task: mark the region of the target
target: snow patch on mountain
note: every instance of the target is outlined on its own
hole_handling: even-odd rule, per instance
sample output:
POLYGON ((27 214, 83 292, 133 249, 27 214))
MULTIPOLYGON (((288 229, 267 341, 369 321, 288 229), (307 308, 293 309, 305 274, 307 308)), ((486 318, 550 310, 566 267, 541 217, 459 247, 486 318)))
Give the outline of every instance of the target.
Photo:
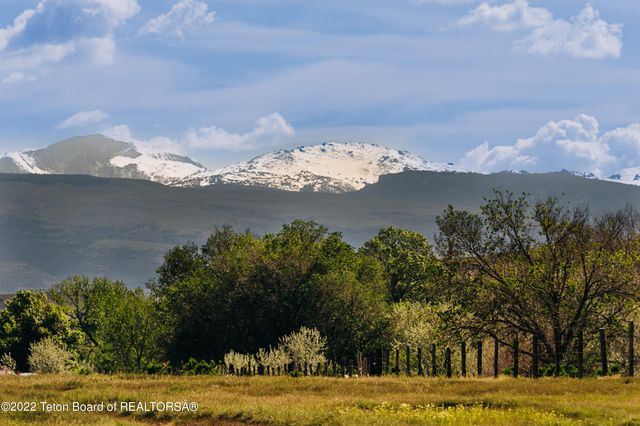
POLYGON ((25 151, 21 152, 10 152, 5 154, 5 157, 11 159, 15 164, 18 168, 24 171, 24 173, 37 174, 47 174, 47 171, 42 169, 37 166, 34 156, 34 151, 25 151))
POLYGON ((326 143, 307 147, 302 146, 292 150, 281 150, 259 156, 248 161, 235 164, 216 171, 209 171, 197 174, 172 184, 179 186, 204 186, 217 183, 227 183, 254 186, 264 186, 283 190, 294 191, 346 192, 362 189, 365 185, 377 182, 381 175, 394 174, 409 170, 448 172, 463 171, 450 164, 440 163, 428 161, 417 155, 407 152, 365 143, 326 143))
POLYGON ((123 168, 128 167, 135 167, 137 171, 147 176, 151 180, 161 183, 168 184, 178 179, 182 179, 200 172, 206 171, 206 168, 186 157, 166 152, 160 151, 151 144, 131 138, 120 138, 119 140, 131 144, 130 148, 125 151, 120 155, 114 157, 110 160, 110 164, 115 167, 123 168))
POLYGON ((640 186, 640 167, 631 167, 622 170, 615 174, 609 177, 609 181, 622 183, 640 186))

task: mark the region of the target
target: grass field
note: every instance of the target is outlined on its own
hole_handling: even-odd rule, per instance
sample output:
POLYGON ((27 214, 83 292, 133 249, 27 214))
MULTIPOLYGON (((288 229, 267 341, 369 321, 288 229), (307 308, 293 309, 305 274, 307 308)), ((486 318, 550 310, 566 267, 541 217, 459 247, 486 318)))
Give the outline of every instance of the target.
POLYGON ((237 425, 241 424, 356 425, 434 424, 459 425, 561 425, 584 424, 604 425, 640 424, 640 379, 610 378, 600 379, 481 379, 377 378, 334 379, 330 378, 246 378, 190 376, 60 376, 0 376, 0 402, 14 401, 37 402, 35 412, 0 412, 0 425, 45 424, 102 424, 113 425, 156 424, 237 425), (198 411, 120 411, 120 401, 146 402, 149 410, 151 401, 197 402, 198 411), (48 412, 42 409, 42 401, 61 404, 82 403, 118 403, 116 412, 48 412))

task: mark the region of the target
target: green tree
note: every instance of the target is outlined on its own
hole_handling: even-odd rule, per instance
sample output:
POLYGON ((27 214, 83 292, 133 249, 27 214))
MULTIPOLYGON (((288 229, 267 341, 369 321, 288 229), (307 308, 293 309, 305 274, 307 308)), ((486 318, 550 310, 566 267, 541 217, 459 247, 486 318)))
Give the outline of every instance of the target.
POLYGON ((131 290, 121 281, 114 281, 103 277, 90 279, 85 276, 77 276, 57 284, 49 290, 50 297, 63 308, 72 321, 84 335, 86 344, 80 350, 83 360, 92 364, 100 371, 110 372, 115 371, 141 371, 147 362, 157 355, 158 342, 163 329, 156 313, 154 301, 145 295, 141 289, 131 290))
POLYGON ((440 263, 434 254, 430 245, 426 238, 418 232, 392 227, 388 227, 380 230, 376 237, 366 242, 360 250, 364 254, 376 258, 383 266, 388 284, 389 297, 392 302, 407 300, 430 301, 435 297, 434 288, 441 271, 440 263))
POLYGON ((556 356, 556 371, 575 338, 581 330, 614 324, 628 314, 640 297, 638 267, 640 256, 637 215, 629 209, 592 217, 585 207, 567 208, 555 196, 530 204, 527 196, 496 192, 495 197, 487 201, 478 214, 455 210, 451 206, 436 220, 439 227, 437 238, 439 250, 449 266, 456 269, 449 284, 468 300, 474 299, 468 306, 476 315, 478 328, 494 334, 520 332, 538 336, 549 358, 556 356), (474 298, 469 297, 471 287, 474 298))
POLYGON ((161 317, 168 327, 166 353, 175 365, 192 357, 200 359, 219 359, 231 349, 243 353, 255 353, 258 349, 275 345, 279 337, 305 326, 318 328, 338 352, 357 349, 379 338, 386 323, 383 272, 375 258, 356 254, 354 249, 343 241, 340 234, 328 232, 326 228, 313 222, 295 221, 286 225, 277 233, 258 237, 248 232, 238 233, 227 227, 217 228, 204 245, 186 257, 190 267, 184 268, 179 265, 185 250, 173 249, 164 259, 171 267, 163 265, 159 270, 159 276, 151 286, 152 293, 161 308, 161 317), (177 279, 166 279, 168 269, 182 271, 177 279))
POLYGON ((81 335, 72 329, 72 322, 60 306, 49 302, 45 293, 40 291, 27 290, 18 292, 13 298, 6 303, 6 309, 0 311, 0 353, 10 352, 15 359, 18 371, 27 371, 29 350, 32 344, 46 338, 53 338, 71 348, 76 348, 81 340, 81 335))
POLYGON ((99 330, 100 337, 108 350, 108 354, 115 363, 115 371, 142 372, 148 363, 156 358, 158 354, 158 340, 161 333, 161 328, 155 310, 153 300, 145 295, 143 289, 124 289, 118 297, 112 300, 105 310, 104 321, 99 330))

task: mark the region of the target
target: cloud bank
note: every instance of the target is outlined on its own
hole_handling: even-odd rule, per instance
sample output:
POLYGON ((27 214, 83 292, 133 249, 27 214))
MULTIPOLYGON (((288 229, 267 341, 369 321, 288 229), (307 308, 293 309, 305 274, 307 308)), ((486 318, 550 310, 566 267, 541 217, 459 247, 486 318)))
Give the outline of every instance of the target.
POLYGON ((546 56, 553 55, 564 55, 577 58, 599 59, 620 57, 623 46, 623 24, 610 24, 602 19, 599 13, 591 4, 587 4, 581 12, 568 21, 563 19, 554 19, 552 13, 544 8, 530 6, 527 0, 517 0, 499 6, 484 2, 457 22, 461 25, 483 24, 495 31, 513 31, 526 29, 531 31, 527 36, 514 42, 514 48, 533 54, 546 56))
POLYGON ((74 57, 89 61, 98 65, 108 64, 113 61, 116 49, 114 30, 139 12, 140 7, 136 0, 41 0, 35 8, 25 10, 14 19, 13 23, 4 28, 0 28, 0 70, 10 74, 31 71, 42 71, 43 67, 50 66, 74 57))
MULTIPOLYGON (((279 145, 288 142, 295 134, 295 129, 278 113, 271 113, 256 120, 253 130, 245 133, 233 133, 215 126, 194 129, 190 129, 178 140, 166 137, 155 137, 145 142, 158 149, 179 153, 183 153, 191 149, 234 151, 246 151, 279 145)), ((113 139, 126 140, 133 138, 130 128, 125 125, 118 125, 102 131, 102 134, 113 139)))
POLYGON ((595 117, 583 114, 572 120, 551 121, 537 131, 533 137, 518 139, 513 145, 500 145, 492 147, 486 142, 469 151, 460 162, 461 166, 467 169, 480 172, 492 172, 508 170, 525 170, 534 172, 557 171, 567 168, 570 163, 573 170, 591 173, 599 177, 608 177, 624 169, 640 166, 640 123, 636 123, 601 134, 598 121, 595 117))
POLYGON ((272 113, 256 120, 253 130, 249 132, 240 134, 236 133, 231 133, 215 126, 189 130, 183 139, 185 144, 192 148, 205 149, 216 149, 234 151, 252 150, 280 144, 287 140, 295 135, 295 129, 278 113, 272 113))

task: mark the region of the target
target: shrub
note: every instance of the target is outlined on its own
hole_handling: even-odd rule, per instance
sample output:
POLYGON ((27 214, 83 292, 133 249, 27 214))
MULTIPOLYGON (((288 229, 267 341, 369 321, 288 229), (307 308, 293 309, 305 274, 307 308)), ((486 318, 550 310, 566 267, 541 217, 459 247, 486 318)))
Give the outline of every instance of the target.
POLYGON ((182 369, 184 374, 193 375, 201 375, 212 374, 216 369, 216 365, 214 361, 208 362, 204 360, 197 360, 194 358, 190 358, 184 365, 182 369))
POLYGON ((171 368, 167 362, 151 361, 146 365, 145 371, 148 374, 160 375, 165 374, 171 374, 171 368))
POLYGON ((224 363, 228 372, 232 374, 241 374, 244 368, 246 372, 251 367, 256 365, 256 361, 252 355, 237 353, 233 350, 224 355, 224 363))
POLYGON ((89 362, 80 362, 73 368, 73 372, 74 372, 81 375, 87 375, 95 373, 95 369, 94 365, 89 362))
POLYGON ((260 348, 258 352, 255 356, 256 362, 259 365, 264 369, 269 368, 273 373, 280 367, 284 372, 286 365, 290 363, 290 359, 284 349, 280 347, 275 348, 271 348, 267 351, 262 348, 260 348))
POLYGON ((16 371, 17 366, 16 365, 16 361, 12 358, 11 353, 4 353, 0 358, 0 368, 6 368, 12 371, 16 371))
POLYGON ((326 338, 322 336, 316 328, 310 329, 302 326, 299 330, 281 338, 280 344, 296 367, 299 371, 304 369, 306 373, 308 367, 317 365, 326 361, 324 354, 327 348, 327 342, 326 338))
POLYGON ((67 372, 71 370, 73 358, 72 354, 67 350, 61 346, 53 338, 46 338, 30 345, 30 354, 28 358, 28 362, 30 366, 31 371, 35 373, 47 374, 51 374, 67 372))

